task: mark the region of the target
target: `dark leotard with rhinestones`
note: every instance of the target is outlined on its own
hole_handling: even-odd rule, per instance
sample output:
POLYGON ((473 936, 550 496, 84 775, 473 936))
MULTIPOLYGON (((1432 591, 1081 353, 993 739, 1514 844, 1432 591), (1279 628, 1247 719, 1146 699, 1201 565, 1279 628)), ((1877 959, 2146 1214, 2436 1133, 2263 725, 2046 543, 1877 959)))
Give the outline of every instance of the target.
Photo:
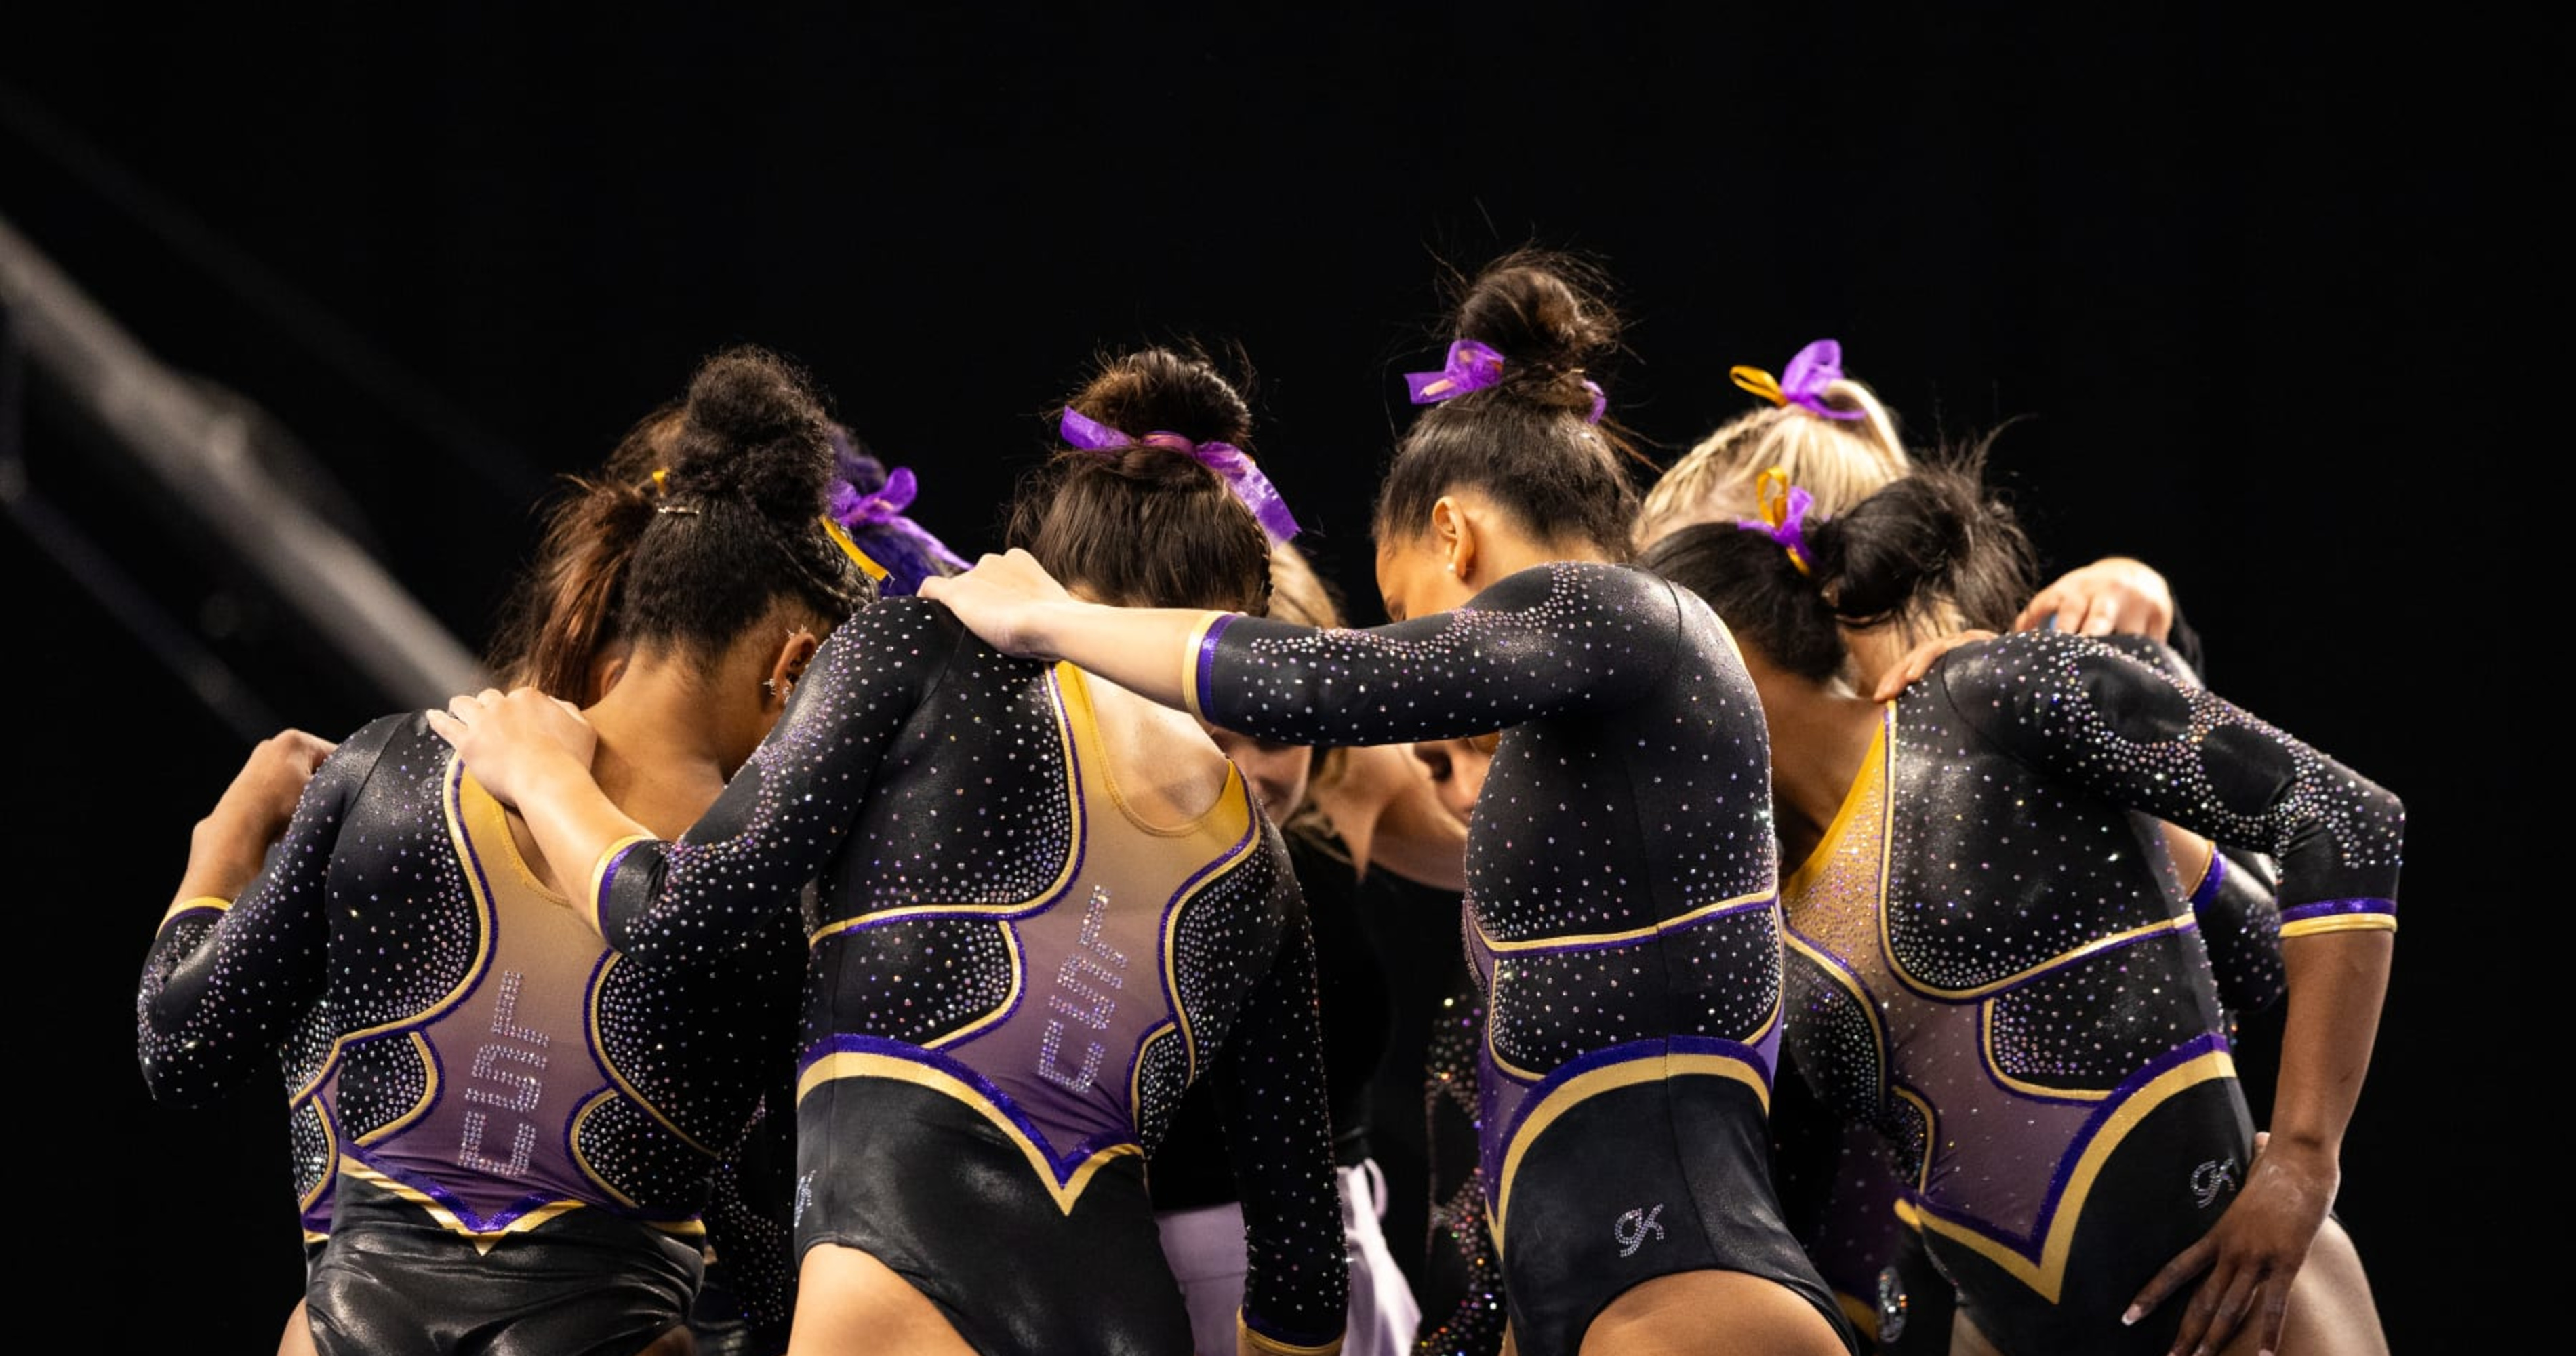
POLYGON ((1838 1311, 1782 1224, 1769 1183, 1763 1117, 1779 1035, 1780 947, 1765 727, 1751 682, 1722 625, 1697 597, 1626 566, 1562 562, 1514 573, 1457 610, 1378 628, 1318 630, 1229 614, 1213 620, 1198 646, 1194 700, 1208 720, 1255 736, 1293 742, 1379 743, 1503 732, 1475 813, 1467 850, 1468 951, 1488 1000, 1479 1082, 1484 1180, 1522 1351, 1571 1350, 1598 1309, 1639 1280, 1716 1266, 1780 1278, 1839 1324, 1838 1311))
POLYGON ((860 612, 823 645, 773 734, 704 819, 679 841, 614 845, 595 872, 594 896, 606 936, 637 955, 683 960, 772 915, 802 882, 820 875, 799 1095, 797 1243, 857 1246, 914 1282, 981 1351, 1148 1350, 1187 1321, 1159 1250, 1141 1170, 1185 1087, 1204 1072, 1218 1079, 1252 1246, 1243 1320, 1257 1340, 1295 1347, 1330 1343, 1341 1330, 1346 1279, 1317 1039, 1313 950, 1284 848, 1234 773, 1214 807, 1190 823, 1151 824, 1129 806, 1109 772, 1081 671, 1001 656, 931 602, 897 597, 860 612))
POLYGON ((2191 901, 2201 881, 2176 875, 2158 819, 2280 862, 2279 936, 2393 927, 2403 811, 2387 792, 2235 707, 2099 641, 2033 631, 1960 648, 1886 710, 1880 735, 1833 826, 1784 888, 1790 931, 1789 1042, 1795 1063, 1839 1113, 1880 1128, 1897 1147, 1930 1248, 1982 1328, 2007 1351, 2161 1349, 2184 1306, 2124 1329, 2117 1315, 2157 1269, 2208 1228, 2242 1184, 2250 1133, 2224 1038, 2220 1001, 2191 901))
POLYGON ((381 1210, 410 1211, 472 1251, 545 1238, 544 1225, 571 1212, 591 1212, 666 1236, 695 1240, 712 1172, 749 1117, 763 1075, 786 1057, 802 946, 792 918, 735 937, 706 965, 664 972, 617 955, 521 861, 503 811, 416 714, 380 719, 349 739, 317 770, 265 872, 235 902, 203 901, 174 911, 148 956, 137 1001, 141 1067, 156 1097, 192 1105, 229 1091, 320 1011, 329 1015, 327 1046, 305 1055, 298 1126, 309 1111, 329 1139, 299 1155, 334 1160, 343 1198, 352 1179, 381 1210))

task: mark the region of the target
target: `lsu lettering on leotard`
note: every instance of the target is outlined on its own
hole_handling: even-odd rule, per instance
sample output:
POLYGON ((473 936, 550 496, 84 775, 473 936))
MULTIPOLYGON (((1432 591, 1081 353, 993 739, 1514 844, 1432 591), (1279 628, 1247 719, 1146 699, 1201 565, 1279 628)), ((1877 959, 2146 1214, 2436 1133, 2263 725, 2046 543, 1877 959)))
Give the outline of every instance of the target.
POLYGON ((852 617, 819 651, 775 731, 704 819, 679 841, 619 843, 602 858, 591 894, 604 935, 633 954, 681 962, 776 914, 801 883, 819 876, 798 1102, 796 1244, 858 1247, 910 1280, 980 1352, 1187 1352, 1188 1319, 1160 1248, 1142 1168, 1187 1085, 1214 1077, 1244 1206, 1252 1259, 1241 1320, 1259 1346, 1290 1352, 1330 1350, 1341 1332, 1347 1278, 1318 1045, 1313 949, 1284 848, 1234 772, 1213 807, 1189 822, 1151 822, 1127 802, 1108 766, 1082 671, 1001 656, 929 601, 895 597, 852 617))
POLYGON ((504 812, 415 713, 376 721, 343 744, 315 774, 264 874, 235 902, 201 901, 175 911, 149 955, 137 1001, 142 1070, 157 1096, 189 1103, 223 1092, 313 1010, 330 1014, 330 1048, 310 1077, 310 1103, 335 1157, 336 1239, 362 1229, 366 1244, 323 1251, 307 1299, 325 1351, 420 1350, 422 1342, 490 1352, 629 1350, 679 1320, 695 1287, 709 1180, 748 1119, 763 1078, 785 1061, 801 956, 793 917, 736 938, 702 965, 664 972, 616 954, 521 859, 504 812))

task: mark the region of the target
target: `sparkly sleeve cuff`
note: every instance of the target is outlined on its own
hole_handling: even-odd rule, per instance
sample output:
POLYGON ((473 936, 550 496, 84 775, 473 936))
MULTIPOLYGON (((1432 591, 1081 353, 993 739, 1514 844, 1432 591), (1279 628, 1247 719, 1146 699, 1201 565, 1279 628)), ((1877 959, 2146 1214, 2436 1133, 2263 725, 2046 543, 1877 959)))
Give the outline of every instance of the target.
POLYGON ((2395 901, 2386 899, 2359 898, 2315 902, 2281 909, 2280 936, 2284 939, 2339 931, 2396 930, 2395 901))
POLYGON ((219 913, 227 911, 232 907, 233 900, 215 896, 201 896, 175 901, 166 912, 162 921, 163 926, 184 914, 201 910, 219 913))
POLYGON ((1191 714, 1203 720, 1209 720, 1208 709, 1213 703, 1212 676, 1219 643, 1224 631, 1239 614, 1227 612, 1215 612, 1208 615, 1198 626, 1185 650, 1182 684, 1185 700, 1191 714))
POLYGON ((638 844, 659 841, 649 835, 630 835, 614 841, 600 855, 591 874, 590 887, 583 900, 591 927, 605 935, 603 915, 607 892, 611 888, 618 868, 627 852, 638 844))
POLYGON ((1342 1338, 1338 1336, 1321 1345, 1300 1345, 1270 1335, 1253 1326, 1247 1316, 1238 1310, 1238 1336, 1247 1341, 1252 1350, 1271 1356, 1335 1356, 1342 1350, 1342 1338))

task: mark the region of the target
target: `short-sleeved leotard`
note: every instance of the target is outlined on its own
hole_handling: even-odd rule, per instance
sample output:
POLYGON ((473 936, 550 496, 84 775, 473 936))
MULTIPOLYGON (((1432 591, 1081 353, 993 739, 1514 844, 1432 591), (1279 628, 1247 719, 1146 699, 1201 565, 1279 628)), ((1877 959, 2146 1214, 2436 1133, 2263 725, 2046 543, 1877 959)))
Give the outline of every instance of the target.
POLYGON ((1525 1354, 1572 1352, 1597 1312, 1624 1291, 1653 1277, 1706 1267, 1745 1271, 1788 1283, 1840 1329, 1839 1311, 1784 1225, 1769 1179, 1764 1115, 1779 1035, 1780 937, 1766 733, 1755 692, 1723 626, 1698 597, 1627 566, 1560 561, 1509 575, 1457 610, 1377 628, 1318 630, 1229 614, 1212 620, 1196 648, 1192 700, 1212 723, 1265 738, 1302 743, 1382 743, 1503 732, 1474 815, 1467 848, 1466 943, 1488 1003, 1479 1081, 1484 1181, 1517 1340, 1525 1354))
POLYGON ((1929 1250, 1980 1327, 2006 1351, 2163 1351, 2184 1307, 2173 1303, 2131 1329, 2118 1316, 2154 1272, 2207 1229, 2242 1185, 2251 1132, 2228 1052, 2218 992, 2192 901, 2206 881, 2176 872, 2159 819, 2280 861, 2279 936, 2393 926, 2403 810, 2385 791, 2237 708, 2099 641, 2033 631, 1959 648, 1888 708, 1864 769, 1814 854, 1784 885, 1790 945, 1788 1042, 1795 1064, 1840 1114, 1876 1127, 1895 1145, 1929 1250))
POLYGON ((366 1246, 327 1248, 315 1265, 307 1300, 324 1351, 409 1350, 426 1343, 490 1352, 626 1350, 679 1321, 697 1282, 701 1215, 716 1165, 748 1120, 763 1071, 786 1053, 802 950, 793 921, 733 939, 721 956, 686 972, 663 972, 614 953, 522 860, 504 812, 415 713, 376 721, 341 745, 316 772, 265 871, 236 901, 192 901, 174 910, 148 956, 138 996, 139 1058, 156 1097, 192 1104, 227 1092, 317 1010, 330 1017, 328 1050, 306 1067, 310 1113, 328 1133, 337 1239, 365 1230, 366 1246))
POLYGON ((1187 823, 1152 823, 1127 802, 1108 767, 1085 675, 1073 667, 1009 659, 974 638, 942 606, 895 597, 855 615, 820 649, 775 731, 704 819, 676 844, 641 839, 610 848, 590 892, 606 937, 639 955, 685 959, 778 910, 804 880, 819 877, 797 1112, 796 1244, 859 1247, 911 1281, 981 1352, 1187 1351, 1188 1320, 1161 1253, 1142 1170, 1184 1089, 1203 1074, 1216 1078, 1245 1208, 1253 1262, 1241 1319, 1257 1343, 1286 1350, 1329 1349, 1341 1332, 1346 1278, 1317 1038, 1313 949, 1283 845, 1234 772, 1211 809, 1187 823))

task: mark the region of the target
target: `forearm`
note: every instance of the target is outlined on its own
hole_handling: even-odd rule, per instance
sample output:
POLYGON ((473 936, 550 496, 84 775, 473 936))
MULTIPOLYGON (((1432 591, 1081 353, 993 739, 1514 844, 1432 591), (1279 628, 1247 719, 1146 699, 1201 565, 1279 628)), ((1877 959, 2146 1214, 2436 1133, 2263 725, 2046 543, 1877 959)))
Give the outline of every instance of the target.
POLYGON ((1128 608, 1067 600, 1037 608, 1020 649, 1048 658, 1064 660, 1119 687, 1170 707, 1190 710, 1198 665, 1197 643, 1210 621, 1226 614, 1200 610, 1128 608))
POLYGON ((2282 950, 2288 985, 2288 1005, 2280 1071, 2270 1129, 2273 1150, 2294 1147, 2336 1156, 2358 1099, 2374 1044, 2391 963, 2394 933, 2385 929, 2329 932, 2285 939, 2282 950))
POLYGON ((234 900, 260 873, 265 853, 276 835, 228 818, 219 812, 200 821, 192 828, 190 853, 185 871, 171 906, 171 913, 192 901, 208 899, 234 900))

